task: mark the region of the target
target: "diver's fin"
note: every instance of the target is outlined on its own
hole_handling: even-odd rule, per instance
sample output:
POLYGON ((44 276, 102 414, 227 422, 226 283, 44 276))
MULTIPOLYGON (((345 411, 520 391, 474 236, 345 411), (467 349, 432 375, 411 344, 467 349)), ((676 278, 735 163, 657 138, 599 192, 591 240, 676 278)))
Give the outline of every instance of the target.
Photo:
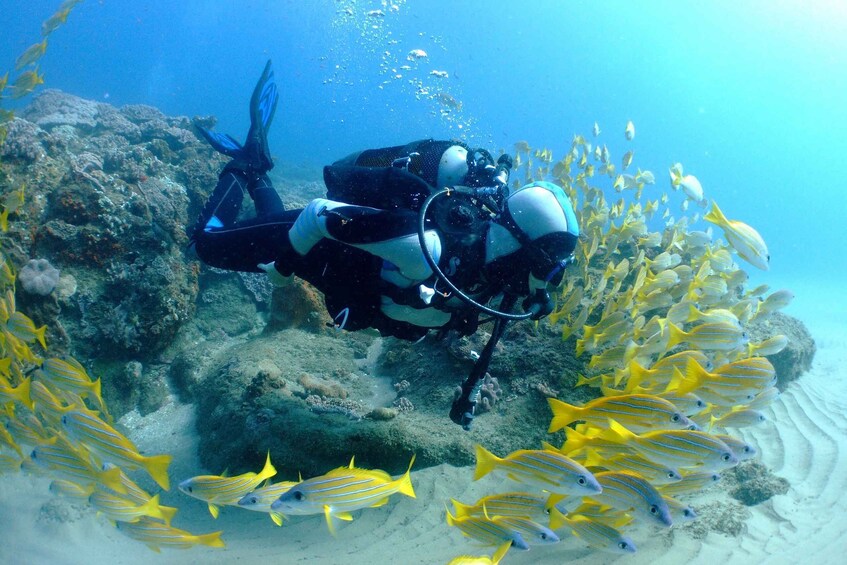
POLYGON ((211 146, 217 151, 233 158, 237 158, 241 156, 243 148, 234 138, 227 134, 222 134, 209 130, 198 125, 197 129, 211 146))
POLYGON ((268 60, 264 69, 263 73, 258 81, 251 97, 250 106, 251 130, 259 124, 267 132, 274 116, 276 107, 278 100, 278 92, 274 80, 274 75, 271 60, 268 60))
POLYGON ((263 72, 254 89, 250 102, 250 113, 251 125, 242 152, 243 158, 253 170, 261 174, 274 167, 270 153, 267 138, 267 132, 274 116, 278 99, 278 92, 274 80, 274 75, 271 62, 269 59, 263 72))
POLYGON ((230 135, 217 133, 200 126, 196 126, 201 134, 215 150, 234 159, 233 166, 238 169, 260 175, 273 168, 273 163, 270 153, 267 140, 267 131, 272 121, 278 100, 278 92, 274 79, 274 73, 269 59, 261 76, 254 89, 250 102, 250 115, 251 125, 243 146, 230 135))

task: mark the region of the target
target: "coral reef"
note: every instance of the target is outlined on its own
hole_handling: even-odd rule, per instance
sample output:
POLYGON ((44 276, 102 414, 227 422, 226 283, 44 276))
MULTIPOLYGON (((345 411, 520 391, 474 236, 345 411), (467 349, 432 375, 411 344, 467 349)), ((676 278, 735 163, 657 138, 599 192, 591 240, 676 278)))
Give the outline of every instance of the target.
POLYGON ((753 506, 761 503, 776 495, 788 493, 790 485, 786 479, 774 475, 767 467, 756 461, 745 461, 733 469, 732 476, 737 484, 729 489, 730 495, 737 500, 747 506, 753 506))
POLYGON ((773 312, 765 320, 753 322, 748 329, 751 341, 760 341, 781 333, 789 338, 788 345, 779 353, 768 356, 776 371, 777 379, 777 386, 783 391, 790 381, 798 379, 804 372, 809 371, 816 349, 816 345, 807 328, 801 321, 780 312, 773 312))
POLYGON ((23 266, 18 275, 18 281, 20 282, 22 290, 28 293, 43 296, 50 294, 55 288, 58 283, 60 276, 60 271, 51 265, 49 261, 45 259, 32 259, 23 266))

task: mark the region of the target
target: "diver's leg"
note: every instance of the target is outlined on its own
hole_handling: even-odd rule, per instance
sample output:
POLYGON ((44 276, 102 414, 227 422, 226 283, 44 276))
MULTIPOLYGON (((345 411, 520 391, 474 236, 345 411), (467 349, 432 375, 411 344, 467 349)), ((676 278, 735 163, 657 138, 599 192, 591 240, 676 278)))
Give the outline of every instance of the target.
POLYGON ((228 226, 234 223, 241 209, 244 193, 248 184, 248 180, 245 174, 236 168, 227 165, 220 174, 218 182, 216 186, 202 210, 195 225, 190 234, 192 241, 196 239, 199 233, 228 226))
MULTIPOLYGON (((324 199, 316 199, 309 203, 291 228, 290 243, 296 253, 304 257, 323 237, 338 241, 380 257, 391 264, 385 270, 394 270, 410 281, 424 280, 432 276, 432 271, 422 252, 417 231, 418 215, 410 211, 390 211, 360 206, 353 206, 324 199)), ((435 231, 429 230, 425 232, 426 247, 437 262, 441 252, 441 241, 435 231)))
POLYGON ((289 231, 301 210, 291 210, 267 216, 236 222, 222 228, 204 229, 195 234, 194 242, 197 254, 204 263, 214 267, 230 270, 252 272, 262 272, 258 265, 262 263, 270 263, 276 260, 292 269, 286 275, 293 273, 292 262, 296 262, 299 257, 291 257, 291 262, 283 255, 284 250, 291 248, 288 237, 289 231))
POLYGON ((269 177, 264 174, 248 184, 247 189, 254 202, 256 213, 258 218, 275 215, 284 211, 284 207, 282 201, 273 186, 269 177))

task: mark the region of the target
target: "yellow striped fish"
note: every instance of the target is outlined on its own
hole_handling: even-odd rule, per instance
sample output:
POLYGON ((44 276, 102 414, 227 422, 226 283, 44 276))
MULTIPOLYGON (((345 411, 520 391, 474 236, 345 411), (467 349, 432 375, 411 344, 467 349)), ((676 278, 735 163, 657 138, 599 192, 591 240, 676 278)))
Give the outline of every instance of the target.
POLYGON ((99 406, 102 410, 104 405, 101 394, 101 380, 92 381, 85 369, 78 361, 72 358, 65 360, 57 358, 48 358, 43 361, 39 376, 59 390, 68 390, 83 396, 93 395, 97 400, 99 406))
POLYGON ((353 519, 348 512, 367 507, 376 507, 384 505, 392 494, 400 493, 415 499, 415 493, 411 482, 410 471, 415 459, 413 454, 407 472, 395 480, 384 471, 355 468, 352 463, 347 467, 341 467, 330 471, 324 475, 305 480, 290 489, 271 505, 272 510, 288 515, 324 514, 330 531, 334 535, 333 517, 349 521, 353 519))
POLYGON ((62 496, 76 500, 80 502, 86 503, 89 497, 93 492, 95 488, 94 484, 80 485, 72 481, 60 479, 52 480, 49 486, 50 492, 56 495, 62 496))
POLYGON ((553 413, 553 417, 547 433, 552 433, 561 429, 573 422, 579 420, 592 424, 602 426, 606 424, 609 418, 613 418, 635 432, 656 429, 687 429, 690 424, 688 418, 670 402, 656 396, 637 394, 595 398, 582 407, 574 406, 550 397, 548 403, 553 413))
POLYGON ((168 467, 172 458, 170 455, 145 456, 140 454, 134 444, 122 434, 103 421, 91 411, 78 409, 73 409, 62 415, 61 421, 63 426, 71 436, 101 457, 106 461, 122 464, 130 468, 144 468, 153 479, 165 490, 169 489, 168 467))
POLYGON ((281 527, 284 515, 271 509, 272 503, 298 483, 289 481, 284 481, 259 488, 243 496, 236 504, 245 509, 260 512, 268 513, 275 524, 281 527))
POLYGON ((697 514, 691 506, 668 495, 664 495, 663 499, 670 510, 672 518, 675 523, 687 523, 693 521, 697 518, 697 514))
POLYGON ((753 446, 741 439, 725 434, 715 434, 716 437, 725 443, 731 448, 733 452, 740 461, 751 459, 756 456, 757 452, 754 446, 753 446))
POLYGON ((650 389, 664 387, 670 382, 674 375, 674 368, 684 372, 689 359, 693 359, 703 367, 710 367, 708 358, 702 351, 692 350, 687 350, 663 358, 655 363, 648 370, 633 360, 629 365, 630 374, 625 391, 632 394, 638 386, 650 389))
POLYGON ((547 517, 546 498, 524 492, 508 492, 491 495, 480 499, 473 505, 467 505, 451 499, 457 517, 472 515, 483 515, 487 513, 491 516, 512 516, 533 518, 534 517, 547 517))
POLYGON ((145 517, 135 522, 115 522, 117 529, 129 537, 145 544, 153 550, 160 553, 160 547, 186 549, 200 544, 218 548, 226 547, 221 538, 221 531, 200 535, 193 535, 186 531, 172 527, 145 517))
POLYGON ((713 350, 728 351, 738 349, 746 345, 748 341, 747 334, 737 325, 725 322, 715 322, 711 323, 704 323, 696 326, 689 332, 684 331, 672 323, 668 323, 670 333, 667 348, 669 350, 682 343, 700 350, 713 350))
POLYGON ((513 547, 524 550, 529 550, 529 546, 520 534, 513 529, 501 523, 505 518, 497 517, 491 518, 484 516, 471 516, 455 517, 447 510, 446 519, 448 526, 456 527, 466 536, 485 545, 501 547, 504 543, 509 543, 513 547))
POLYGON ((713 484, 717 483, 721 478, 720 474, 712 472, 692 472, 684 475, 681 481, 675 483, 663 485, 658 485, 657 488, 663 495, 676 496, 699 492, 713 484))
POLYGON ((46 324, 37 329, 31 319, 21 312, 15 311, 10 316, 6 323, 6 327, 11 334, 25 343, 31 343, 36 340, 41 344, 42 348, 46 349, 45 333, 47 328, 46 324))
POLYGON ((45 384, 37 380, 31 383, 30 391, 31 399, 39 414, 44 418, 45 422, 55 426, 59 424, 63 415, 73 408, 68 406, 51 391, 45 384))
POLYGON ((97 489, 88 497, 88 502, 98 511, 111 520, 118 522, 134 522, 146 516, 164 521, 166 525, 169 525, 177 509, 159 506, 159 495, 157 494, 144 503, 140 504, 123 496, 97 489))
POLYGON ((699 389, 707 389, 728 399, 734 400, 736 404, 742 403, 747 396, 759 394, 776 383, 776 376, 774 367, 766 357, 753 357, 725 364, 719 367, 712 372, 707 371, 696 362, 688 364, 683 375, 676 375, 669 385, 681 395, 698 389, 697 395, 704 396, 699 389))
POLYGON ((633 473, 645 478, 652 484, 665 484, 679 481, 682 477, 678 470, 671 467, 654 462, 635 454, 623 454, 610 457, 602 457, 594 450, 589 449, 584 461, 585 467, 601 467, 611 471, 623 471, 633 473))
POLYGON ((102 484, 119 493, 124 493, 126 489, 120 482, 119 469, 113 469, 102 471, 93 466, 86 457, 59 436, 52 444, 43 444, 35 447, 32 451, 29 458, 38 468, 51 470, 61 477, 86 485, 94 483, 102 484))
POLYGON ((563 516, 562 519, 565 527, 590 547, 608 552, 620 554, 630 554, 635 553, 637 549, 632 539, 624 535, 615 528, 579 515, 563 516))
POLYGON ((602 489, 592 474, 580 464, 556 451, 550 450, 518 450, 501 459, 478 444, 476 448, 477 464, 473 480, 477 480, 495 470, 505 472, 511 479, 554 493, 568 495, 587 495, 600 492, 602 489))
POLYGON ((537 545, 548 545, 557 543, 561 540, 551 529, 535 522, 528 518, 513 516, 499 516, 499 523, 505 527, 509 528, 518 533, 530 546, 537 545))
POLYGON ((596 478, 602 487, 602 492, 587 497, 603 505, 626 512, 633 510, 636 515, 652 524, 667 527, 673 526, 670 511, 661 495, 647 480, 632 473, 624 472, 607 471, 594 474, 596 478))
POLYGON ((662 430, 636 435, 614 420, 610 420, 610 427, 599 434, 599 438, 629 446, 645 458, 661 462, 666 465, 684 468, 689 467, 700 467, 711 471, 725 469, 736 465, 738 460, 730 448, 720 440, 705 432, 689 430, 662 430))
POLYGON ((0 452, 0 474, 7 473, 16 472, 22 469, 22 462, 20 458, 9 455, 0 452))
POLYGON ((718 417, 712 415, 710 419, 710 429, 714 427, 725 428, 736 428, 747 427, 760 424, 767 420, 766 416, 761 412, 757 410, 744 407, 738 407, 718 417))
POLYGON ((209 475, 194 476, 179 483, 178 487, 183 493, 207 503, 210 514, 215 518, 219 517, 219 505, 237 505, 240 499, 255 489, 263 482, 276 474, 276 470, 272 464, 268 453, 264 467, 259 473, 249 472, 232 477, 209 475))

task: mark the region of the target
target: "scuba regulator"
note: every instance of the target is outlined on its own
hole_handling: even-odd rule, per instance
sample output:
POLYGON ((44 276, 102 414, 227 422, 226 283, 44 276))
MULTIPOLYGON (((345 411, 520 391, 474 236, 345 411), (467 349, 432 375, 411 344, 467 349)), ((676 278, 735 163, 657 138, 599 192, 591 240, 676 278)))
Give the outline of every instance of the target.
MULTIPOLYGON (((490 338, 467 378, 461 385, 461 392, 451 405, 450 419, 468 431, 473 421, 483 379, 488 368, 496 344, 503 334, 509 320, 539 319, 552 311, 552 301, 545 288, 540 288, 523 302, 524 313, 511 313, 518 297, 513 293, 506 292, 497 309, 478 302, 459 289, 442 270, 432 256, 425 242, 426 221, 428 212, 432 206, 434 220, 439 229, 447 233, 474 231, 468 229, 480 223, 502 217, 507 210, 506 200, 509 195, 507 183, 512 165, 512 158, 506 154, 500 156, 496 163, 486 150, 468 151, 468 172, 465 178, 467 185, 444 188, 433 193, 426 199, 420 209, 418 219, 418 236, 423 254, 431 269, 456 297, 474 308, 491 316, 494 321, 494 328, 490 338)), ((513 221, 502 222, 522 243, 526 243, 526 235, 518 231, 513 221)))

